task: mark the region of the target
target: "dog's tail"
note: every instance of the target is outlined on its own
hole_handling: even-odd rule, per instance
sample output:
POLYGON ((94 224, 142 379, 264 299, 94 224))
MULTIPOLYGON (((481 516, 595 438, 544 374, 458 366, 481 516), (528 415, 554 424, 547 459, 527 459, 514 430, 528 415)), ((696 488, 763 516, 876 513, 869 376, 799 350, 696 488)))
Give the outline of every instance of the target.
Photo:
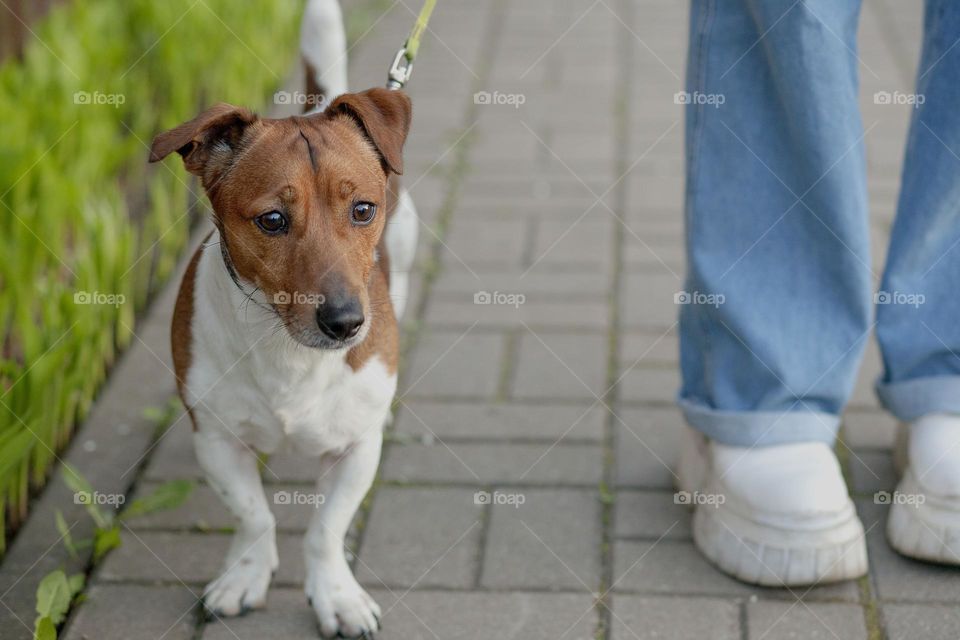
POLYGON ((337 96, 347 92, 347 65, 346 36, 342 13, 338 0, 308 0, 302 20, 300 49, 304 63, 306 75, 305 91, 308 97, 304 110, 309 111, 324 106, 337 96))

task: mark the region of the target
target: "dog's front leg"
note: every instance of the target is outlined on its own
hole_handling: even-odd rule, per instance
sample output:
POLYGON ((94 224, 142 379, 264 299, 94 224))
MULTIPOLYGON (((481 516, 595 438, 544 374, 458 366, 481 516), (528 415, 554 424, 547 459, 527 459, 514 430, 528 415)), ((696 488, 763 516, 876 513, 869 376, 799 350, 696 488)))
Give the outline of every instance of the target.
POLYGON ((275 519, 270 510, 263 490, 256 456, 253 451, 233 436, 214 428, 205 430, 201 427, 194 435, 197 458, 209 484, 236 518, 238 523, 222 574, 207 586, 204 592, 204 606, 210 612, 219 616, 239 615, 250 609, 262 607, 266 604, 266 595, 272 575, 279 564, 275 536, 275 519))
POLYGON ((305 588, 308 599, 318 618, 321 633, 326 637, 359 637, 378 631, 380 608, 355 580, 344 554, 344 537, 355 513, 374 479, 381 451, 382 435, 378 429, 350 448, 343 455, 327 460, 318 484, 319 491, 324 498, 311 520, 304 543, 306 566, 306 581, 305 588))

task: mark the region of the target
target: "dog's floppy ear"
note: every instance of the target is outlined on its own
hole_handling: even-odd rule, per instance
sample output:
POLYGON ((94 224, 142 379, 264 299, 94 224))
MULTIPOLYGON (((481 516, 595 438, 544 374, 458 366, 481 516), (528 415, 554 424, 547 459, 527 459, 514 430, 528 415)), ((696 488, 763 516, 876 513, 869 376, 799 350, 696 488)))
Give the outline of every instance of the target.
POLYGON ((402 149, 411 125, 412 109, 410 98, 403 91, 374 88, 363 92, 341 95, 331 103, 325 113, 333 115, 345 113, 353 117, 365 132, 380 154, 387 169, 398 174, 403 173, 402 149))
POLYGON ((238 146, 246 128, 257 120, 257 116, 247 109, 220 102, 204 111, 193 119, 157 136, 152 143, 149 162, 157 162, 176 150, 183 157, 184 165, 191 173, 203 177, 209 174, 207 165, 212 160, 226 160, 238 146))

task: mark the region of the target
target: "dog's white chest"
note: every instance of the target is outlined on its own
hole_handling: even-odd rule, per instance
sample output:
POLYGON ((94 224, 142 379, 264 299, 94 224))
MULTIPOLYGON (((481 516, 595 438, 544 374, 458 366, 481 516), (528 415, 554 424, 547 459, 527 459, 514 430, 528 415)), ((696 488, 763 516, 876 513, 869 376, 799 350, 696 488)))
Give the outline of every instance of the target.
POLYGON ((232 295, 228 288, 215 292, 205 278, 212 257, 206 252, 198 265, 197 294, 208 296, 196 305, 192 327, 194 335, 191 364, 186 381, 186 391, 194 411, 210 415, 206 422, 223 428, 241 440, 265 453, 288 451, 314 456, 326 453, 339 453, 372 431, 381 429, 387 416, 396 386, 396 378, 378 357, 372 357, 355 371, 347 364, 345 352, 314 350, 293 344, 282 335, 264 337, 263 327, 236 321, 236 301, 221 302, 216 293, 232 295))

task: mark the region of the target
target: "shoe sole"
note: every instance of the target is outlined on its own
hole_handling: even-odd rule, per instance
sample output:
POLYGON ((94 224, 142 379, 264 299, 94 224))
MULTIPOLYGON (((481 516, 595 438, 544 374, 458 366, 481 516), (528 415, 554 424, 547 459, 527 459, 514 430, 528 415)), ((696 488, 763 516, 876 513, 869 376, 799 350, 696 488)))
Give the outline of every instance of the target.
POLYGON ((696 546, 714 565, 735 578, 751 584, 774 587, 795 587, 836 582, 859 578, 867 574, 868 562, 863 527, 852 508, 849 518, 829 528, 801 532, 779 528, 745 518, 722 505, 717 507, 701 506, 696 508, 693 519, 693 536, 696 546))
MULTIPOLYGON (((741 515, 727 503, 716 505, 702 505, 695 508, 693 518, 693 537, 695 545, 708 560, 722 571, 746 583, 774 587, 797 587, 856 579, 868 574, 868 562, 864 531, 851 502, 847 512, 817 528, 802 530, 763 523, 741 515)), ((707 467, 705 440, 691 431, 681 456, 678 472, 678 489, 690 492, 700 490, 707 467)))
POLYGON ((941 564, 960 565, 960 501, 953 499, 937 499, 926 494, 912 471, 908 467, 894 495, 887 522, 887 537, 890 544, 900 554, 916 559, 941 564))

